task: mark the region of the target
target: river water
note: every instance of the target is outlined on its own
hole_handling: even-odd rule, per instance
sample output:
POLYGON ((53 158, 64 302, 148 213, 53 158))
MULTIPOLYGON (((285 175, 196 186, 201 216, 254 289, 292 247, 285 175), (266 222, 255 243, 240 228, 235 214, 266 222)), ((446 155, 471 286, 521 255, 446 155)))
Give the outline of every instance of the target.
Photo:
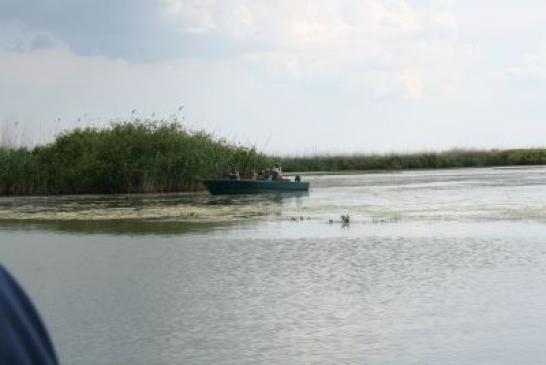
POLYGON ((63 365, 129 364, 538 364, 546 357, 546 167, 523 168, 471 169, 334 176, 310 176, 311 190, 307 195, 228 197, 211 197, 204 193, 190 194, 0 198, 0 261, 14 273, 32 297, 49 328, 63 365), (352 222, 342 225, 339 216, 348 213, 352 222))

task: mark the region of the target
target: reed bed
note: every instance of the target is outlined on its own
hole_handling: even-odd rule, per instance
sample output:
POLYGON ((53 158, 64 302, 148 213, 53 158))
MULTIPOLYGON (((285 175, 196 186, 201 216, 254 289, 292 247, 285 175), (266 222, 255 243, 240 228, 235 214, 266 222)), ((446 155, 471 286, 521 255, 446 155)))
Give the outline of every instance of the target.
POLYGON ((164 192, 193 190, 199 188, 199 183, 202 178, 216 177, 223 174, 231 168, 236 167, 243 172, 271 165, 272 161, 268 156, 257 152, 254 148, 248 148, 230 143, 222 139, 214 138, 210 133, 190 131, 178 124, 165 121, 137 121, 130 122, 119 122, 105 128, 91 128, 77 129, 60 134, 53 143, 33 148, 0 147, 0 195, 37 194, 125 193, 164 192))
POLYGON ((546 149, 530 149, 490 150, 453 150, 435 153, 387 154, 382 155, 378 154, 365 155, 361 154, 347 155, 325 155, 290 157, 282 158, 283 170, 289 172, 322 171, 328 172, 347 171, 383 170, 422 169, 453 168, 522 165, 541 165, 546 164, 546 149))

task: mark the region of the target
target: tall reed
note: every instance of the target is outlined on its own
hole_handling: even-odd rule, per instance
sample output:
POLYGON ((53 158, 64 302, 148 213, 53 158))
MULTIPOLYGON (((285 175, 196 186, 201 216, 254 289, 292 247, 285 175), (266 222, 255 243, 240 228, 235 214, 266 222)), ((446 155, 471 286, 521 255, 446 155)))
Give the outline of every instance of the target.
POLYGON ((271 159, 252 148, 247 148, 229 143, 224 140, 214 138, 209 133, 188 131, 178 124, 165 121, 138 121, 132 122, 120 122, 103 129, 93 128, 75 129, 58 136, 53 143, 29 149, 23 148, 0 148, 0 194, 62 194, 85 193, 131 193, 191 190, 197 187, 201 178, 217 177, 233 167, 248 171, 270 165, 271 159))

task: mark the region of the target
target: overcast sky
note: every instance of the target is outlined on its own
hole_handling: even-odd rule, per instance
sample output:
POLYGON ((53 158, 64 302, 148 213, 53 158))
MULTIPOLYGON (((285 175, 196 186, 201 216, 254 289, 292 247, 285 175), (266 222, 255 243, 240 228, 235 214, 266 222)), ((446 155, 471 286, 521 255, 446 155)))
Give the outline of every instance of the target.
POLYGON ((177 115, 194 129, 206 129, 234 141, 253 144, 264 151, 288 154, 327 152, 378 152, 436 150, 460 147, 488 148, 546 146, 546 3, 542 0, 311 0, 307 1, 289 0, 0 0, 0 122, 4 129, 16 122, 26 141, 42 142, 61 129, 89 124, 100 125, 117 118, 141 117, 177 115))

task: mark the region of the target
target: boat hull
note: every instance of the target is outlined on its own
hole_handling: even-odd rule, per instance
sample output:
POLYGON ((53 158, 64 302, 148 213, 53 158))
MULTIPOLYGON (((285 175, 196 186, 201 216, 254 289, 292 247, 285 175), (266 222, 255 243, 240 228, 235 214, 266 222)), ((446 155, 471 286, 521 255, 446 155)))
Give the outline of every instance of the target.
POLYGON ((309 187, 309 182, 279 181, 239 180, 204 180, 203 183, 210 193, 214 195, 231 194, 253 194, 277 192, 289 192, 308 191, 309 187))

